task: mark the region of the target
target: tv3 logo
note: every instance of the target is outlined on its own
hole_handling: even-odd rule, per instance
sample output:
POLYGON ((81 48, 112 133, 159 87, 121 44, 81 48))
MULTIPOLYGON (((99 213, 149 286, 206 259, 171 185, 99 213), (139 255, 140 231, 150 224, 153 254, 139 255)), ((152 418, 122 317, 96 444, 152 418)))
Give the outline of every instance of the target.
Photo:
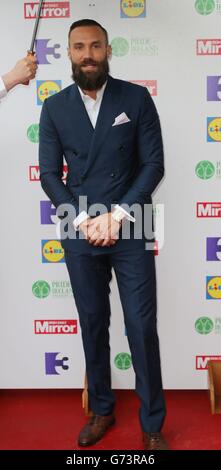
POLYGON ((69 368, 69 366, 65 363, 70 359, 67 357, 57 358, 57 356, 61 353, 57 352, 47 352, 49 353, 45 353, 45 371, 46 375, 60 375, 58 371, 57 373, 57 368, 61 368, 63 370, 68 370, 69 368))
POLYGON ((50 39, 37 39, 35 42, 35 48, 37 57, 37 61, 39 65, 43 65, 50 64, 49 59, 48 61, 48 56, 51 56, 55 58, 55 59, 59 59, 62 55, 56 51, 61 48, 60 44, 55 44, 52 46, 48 46, 50 39))

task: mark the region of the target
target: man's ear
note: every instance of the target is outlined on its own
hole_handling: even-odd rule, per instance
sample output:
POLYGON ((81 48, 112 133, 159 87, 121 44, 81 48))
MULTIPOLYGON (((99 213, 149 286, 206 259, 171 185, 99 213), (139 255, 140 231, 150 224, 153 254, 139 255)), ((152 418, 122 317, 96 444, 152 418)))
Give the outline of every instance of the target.
POLYGON ((111 59, 112 57, 112 48, 109 44, 107 47, 107 55, 108 59, 111 59))
POLYGON ((67 53, 70 60, 71 60, 71 58, 70 47, 67 48, 67 53))

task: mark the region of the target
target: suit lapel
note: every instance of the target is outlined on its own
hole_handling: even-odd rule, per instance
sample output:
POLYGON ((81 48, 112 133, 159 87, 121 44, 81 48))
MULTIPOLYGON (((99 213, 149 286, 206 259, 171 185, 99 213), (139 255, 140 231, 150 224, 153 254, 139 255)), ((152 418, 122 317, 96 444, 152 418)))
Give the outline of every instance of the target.
POLYGON ((89 151, 94 132, 94 129, 92 125, 85 107, 79 92, 78 87, 74 84, 71 90, 70 96, 70 100, 68 100, 68 111, 67 115, 69 119, 74 130, 75 135, 77 136, 77 140, 83 143, 83 148, 85 148, 85 143, 88 148, 88 152, 89 151))
POLYGON ((108 131, 111 127, 117 114, 118 110, 120 106, 121 92, 121 83, 109 76, 108 79, 107 85, 105 89, 97 120, 96 126, 91 140, 91 144, 85 169, 84 174, 85 175, 93 164, 95 159, 108 131))

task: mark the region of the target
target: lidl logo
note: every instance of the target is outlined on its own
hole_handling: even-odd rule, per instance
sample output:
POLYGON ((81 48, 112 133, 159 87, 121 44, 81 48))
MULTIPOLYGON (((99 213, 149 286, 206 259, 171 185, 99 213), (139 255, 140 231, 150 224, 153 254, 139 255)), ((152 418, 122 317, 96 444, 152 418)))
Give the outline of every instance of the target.
POLYGON ((117 368, 121 370, 126 370, 130 368, 132 364, 132 362, 131 355, 127 353, 122 352, 118 354, 117 355, 114 360, 114 363, 117 368))
POLYGON ((43 280, 39 280, 35 282, 32 287, 32 292, 36 298, 42 299, 48 297, 51 289, 49 284, 45 281, 43 280))
POLYGON ((208 117, 207 120, 207 141, 210 142, 221 142, 221 117, 208 117))
POLYGON ((205 160, 201 161, 196 165, 195 171, 197 177, 198 176, 200 179, 207 180, 214 176, 215 172, 215 168, 213 164, 209 161, 205 160))
POLYGON ((207 250, 206 257, 207 261, 221 261, 221 238, 219 237, 208 237, 206 241, 206 252, 207 250))
POLYGON ((208 317, 201 317, 197 319, 195 323, 195 329, 199 334, 206 335, 212 332, 212 331, 214 327, 213 321, 208 317))
POLYGON ((221 276, 207 276, 206 281, 206 299, 214 299, 218 300, 221 299, 221 276))
POLYGON ((34 124, 30 125, 27 131, 27 136, 30 142, 35 143, 39 143, 39 124, 34 124))
POLYGON ((221 76, 208 76, 207 79, 207 100, 210 101, 221 101, 221 76))
POLYGON ((64 251, 59 240, 42 240, 41 245, 42 243, 42 262, 45 263, 59 263, 64 262, 64 251))
POLYGON ((120 5, 121 3, 121 18, 141 18, 146 17, 146 0, 121 0, 120 5))
POLYGON ((42 80, 37 80, 37 103, 38 105, 42 105, 45 100, 46 99, 51 96, 52 96, 60 91, 61 91, 62 85, 62 84, 61 80, 55 80, 57 81, 50 80, 46 81, 42 80))
POLYGON ((196 0, 195 3, 195 8, 197 12, 201 15, 208 15, 210 14, 214 11, 215 7, 215 0, 196 0))

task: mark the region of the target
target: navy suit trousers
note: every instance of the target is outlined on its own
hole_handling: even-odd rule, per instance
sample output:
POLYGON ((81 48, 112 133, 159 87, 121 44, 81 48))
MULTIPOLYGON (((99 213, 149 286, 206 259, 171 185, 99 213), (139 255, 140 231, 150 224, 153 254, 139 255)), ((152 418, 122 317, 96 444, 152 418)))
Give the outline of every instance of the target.
POLYGON ((115 403, 115 396, 111 388, 110 349, 109 341, 110 309, 109 294, 113 268, 116 276, 128 339, 136 380, 136 390, 141 402, 139 417, 142 430, 146 432, 157 432, 161 429, 165 415, 165 405, 162 388, 159 346, 156 321, 156 285, 154 252, 142 249, 105 254, 84 254, 66 250, 65 257, 80 321, 86 364, 86 370, 88 382, 89 402, 94 413, 100 415, 107 415, 113 412, 115 403))

